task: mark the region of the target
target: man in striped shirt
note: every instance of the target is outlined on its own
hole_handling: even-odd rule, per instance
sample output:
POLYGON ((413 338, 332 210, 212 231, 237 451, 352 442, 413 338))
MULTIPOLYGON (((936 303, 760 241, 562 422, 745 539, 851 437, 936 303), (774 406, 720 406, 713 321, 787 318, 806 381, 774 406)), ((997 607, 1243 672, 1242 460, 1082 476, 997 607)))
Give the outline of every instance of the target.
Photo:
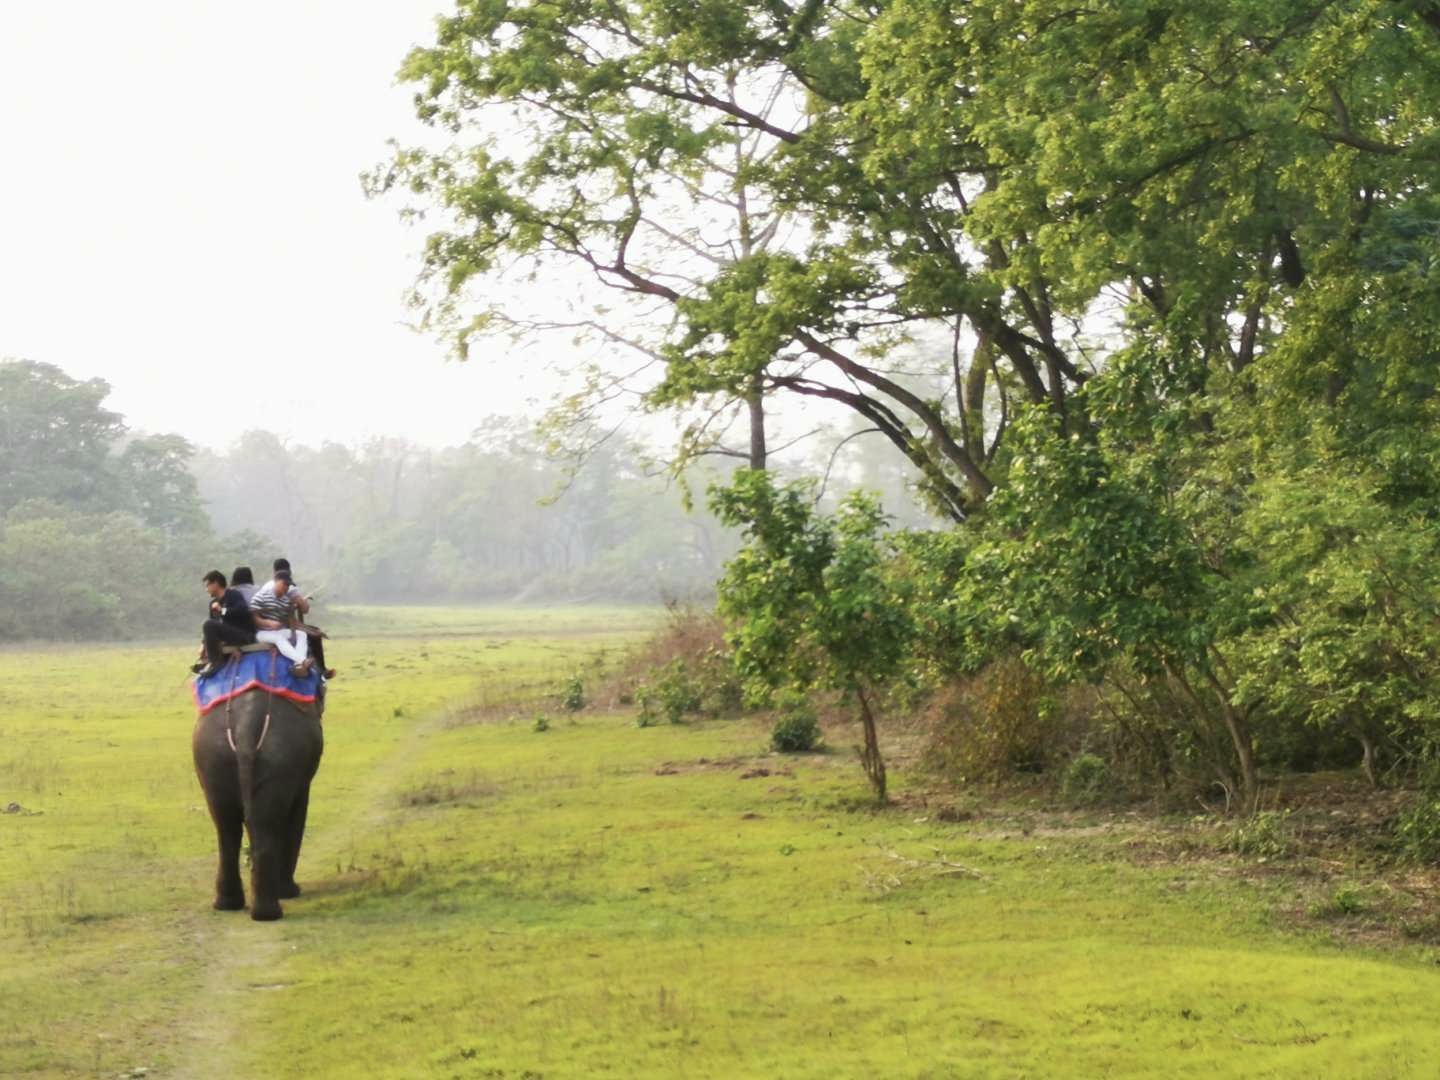
MULTIPOLYGON (((314 665, 318 667, 323 678, 329 680, 335 678, 335 669, 327 667, 325 659, 323 634, 308 634, 308 653, 314 665)), ((310 599, 304 596, 299 586, 292 583, 291 594, 295 599, 303 622, 310 609, 310 599)), ((288 559, 282 557, 274 559, 273 570, 291 572, 293 581, 293 569, 288 559)))
POLYGON ((307 634, 291 628, 297 613, 298 590, 292 588, 291 573, 287 570, 277 570, 272 581, 256 590, 249 603, 257 630, 256 641, 272 645, 294 665, 293 674, 302 677, 309 674, 307 634))

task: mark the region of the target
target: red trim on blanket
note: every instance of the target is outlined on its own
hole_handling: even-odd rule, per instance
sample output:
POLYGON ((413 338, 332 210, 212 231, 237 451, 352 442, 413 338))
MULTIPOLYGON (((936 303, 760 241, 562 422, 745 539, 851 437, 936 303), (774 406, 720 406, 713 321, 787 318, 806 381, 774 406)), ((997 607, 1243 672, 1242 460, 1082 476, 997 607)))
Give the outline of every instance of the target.
POLYGON ((315 695, 302 694, 287 688, 270 686, 257 679, 252 680, 215 698, 207 704, 201 702, 198 690, 198 682, 192 682, 192 694, 201 717, 206 715, 217 706, 253 689, 265 689, 278 696, 300 704, 314 703, 316 699, 315 695))

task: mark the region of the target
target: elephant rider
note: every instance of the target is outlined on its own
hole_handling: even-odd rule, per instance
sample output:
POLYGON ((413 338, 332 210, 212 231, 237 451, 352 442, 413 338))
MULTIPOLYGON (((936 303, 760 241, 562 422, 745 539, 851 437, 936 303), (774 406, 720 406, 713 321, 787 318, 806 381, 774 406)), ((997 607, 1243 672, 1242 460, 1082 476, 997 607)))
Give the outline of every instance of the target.
POLYGON ((233 587, 228 587, 224 573, 212 569, 203 579, 205 587, 211 598, 208 620, 202 626, 205 662, 191 668, 203 676, 214 674, 220 668, 223 658, 221 644, 250 644, 255 640, 254 627, 251 611, 242 593, 233 587))
POLYGON ((257 588, 251 568, 247 566, 238 566, 233 571, 230 580, 230 585, 242 594, 248 603, 257 588))
MULTIPOLYGON (((324 650, 324 638, 318 634, 308 634, 308 651, 325 680, 330 680, 336 677, 335 669, 326 666, 324 650)), ((292 594, 301 615, 308 615, 310 608, 310 600, 302 594, 297 584, 292 586, 292 594)), ((291 572, 293 581, 293 569, 288 559, 281 557, 274 559, 273 570, 291 572)))
POLYGON ((292 674, 302 677, 309 674, 308 637, 304 632, 292 629, 298 612, 299 597, 288 570, 277 570, 271 581, 257 589, 251 598, 250 605, 256 629, 255 638, 258 642, 272 645, 293 664, 292 674))

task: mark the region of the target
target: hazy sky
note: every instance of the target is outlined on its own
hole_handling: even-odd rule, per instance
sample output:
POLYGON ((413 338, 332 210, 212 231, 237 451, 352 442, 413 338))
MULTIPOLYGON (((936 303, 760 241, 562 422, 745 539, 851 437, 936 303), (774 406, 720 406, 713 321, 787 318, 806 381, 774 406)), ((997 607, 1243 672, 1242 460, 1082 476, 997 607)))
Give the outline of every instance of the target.
POLYGON ((386 156, 386 138, 419 139, 407 90, 392 77, 409 46, 425 41, 446 0, 267 0, 241 5, 204 0, 77 0, 4 3, 0 23, 0 355, 50 362, 79 377, 102 376, 115 387, 111 402, 138 429, 179 432, 201 443, 224 446, 239 432, 214 419, 234 416, 216 398, 252 402, 252 423, 311 441, 394 433, 432 444, 460 442, 484 414, 519 411, 552 389, 546 380, 495 365, 450 363, 440 345, 405 328, 402 294, 412 280, 422 235, 398 223, 395 204, 365 200, 357 176, 386 156), (290 404, 260 399, 278 388, 290 404))

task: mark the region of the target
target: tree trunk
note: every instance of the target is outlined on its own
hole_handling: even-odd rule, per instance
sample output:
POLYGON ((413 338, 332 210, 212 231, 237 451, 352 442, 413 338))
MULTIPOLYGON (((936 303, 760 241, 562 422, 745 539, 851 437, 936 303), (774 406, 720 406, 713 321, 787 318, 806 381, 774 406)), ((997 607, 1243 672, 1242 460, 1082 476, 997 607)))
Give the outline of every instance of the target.
POLYGON ((1227 729, 1230 735, 1239 767, 1243 801, 1247 812, 1252 813, 1258 808, 1259 786, 1257 769, 1254 760, 1253 741, 1249 730, 1246 716, 1235 708, 1226 691, 1213 672, 1206 670, 1205 674, 1218 698, 1227 729))
POLYGON ((1376 745, 1374 739, 1358 724, 1354 724, 1353 728, 1362 746, 1363 754, 1362 764, 1363 770, 1371 787, 1377 789, 1381 786, 1376 767, 1376 745))
MULTIPOLYGON (((1254 760, 1253 745, 1246 718, 1234 708, 1224 688, 1208 668, 1204 673, 1217 697, 1239 774, 1241 801, 1247 812, 1253 812, 1258 804, 1258 775, 1254 760)), ((1166 668, 1199 712, 1202 720, 1206 711, 1204 702, 1186 677, 1181 665, 1167 663, 1166 668)), ((1221 767, 1222 776, 1229 771, 1221 767)))
POLYGON ((753 470, 764 471, 767 467, 767 449, 763 392, 761 376, 757 375, 752 378, 746 401, 749 415, 749 467, 753 470))
POLYGON ((874 713, 864 687, 857 683, 855 689, 861 708, 864 744, 861 750, 861 760, 864 770, 878 801, 882 803, 886 801, 886 771, 878 743, 878 733, 874 713))

